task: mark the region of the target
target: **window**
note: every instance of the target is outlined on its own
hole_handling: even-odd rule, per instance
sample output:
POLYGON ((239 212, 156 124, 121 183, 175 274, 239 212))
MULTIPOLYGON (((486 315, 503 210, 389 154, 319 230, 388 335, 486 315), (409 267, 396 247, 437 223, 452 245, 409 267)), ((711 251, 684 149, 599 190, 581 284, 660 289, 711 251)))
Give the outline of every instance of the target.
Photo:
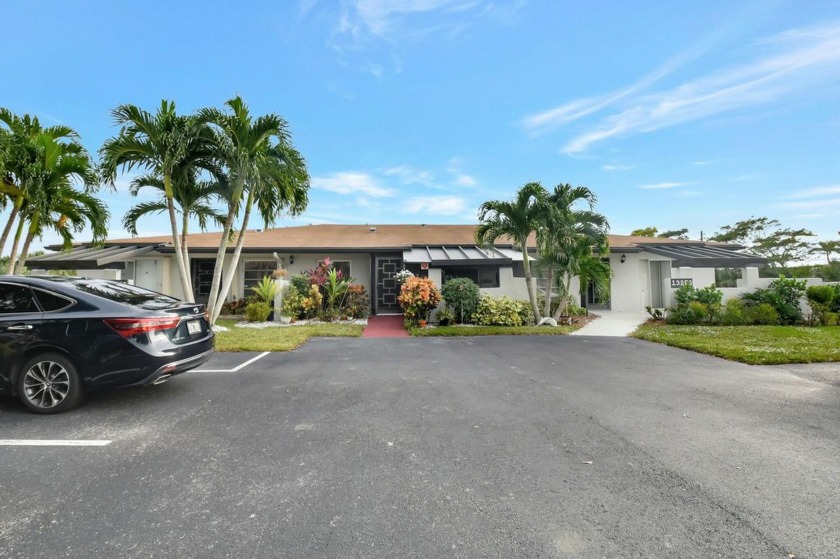
MULTIPOLYGON (((351 262, 349 261, 331 260, 330 262, 332 267, 337 272, 341 271, 341 279, 348 280, 351 276, 351 262)), ((318 262, 319 265, 323 264, 323 260, 318 262)))
POLYGON ((76 302, 72 300, 46 291, 35 289, 35 294, 37 299, 44 311, 48 312, 61 310, 70 306, 76 302))
POLYGON ((27 313, 40 312, 36 304, 31 291, 28 287, 16 285, 0 284, 0 314, 27 313))
POLYGON ((742 268, 737 268, 726 267, 724 268, 715 268, 715 284, 717 288, 728 287, 737 287, 737 280, 742 279, 742 268))
POLYGON ((461 278, 468 278, 475 282, 479 287, 486 288, 500 287, 499 274, 499 267, 458 267, 456 268, 442 268, 442 281, 444 283, 450 279, 461 278))
POLYGON ((243 292, 247 296, 251 287, 255 286, 262 281, 265 276, 271 276, 273 272, 277 269, 277 261, 273 260, 269 261, 248 261, 244 262, 244 288, 243 292))

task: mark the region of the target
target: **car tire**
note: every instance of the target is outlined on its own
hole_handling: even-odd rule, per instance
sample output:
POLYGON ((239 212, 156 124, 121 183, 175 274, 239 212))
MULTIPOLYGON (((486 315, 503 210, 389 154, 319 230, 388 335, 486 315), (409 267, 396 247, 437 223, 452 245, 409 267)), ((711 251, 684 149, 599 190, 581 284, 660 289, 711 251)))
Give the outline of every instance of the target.
POLYGON ((84 393, 81 377, 75 366, 69 359, 58 353, 45 353, 29 359, 20 371, 17 380, 17 390, 19 398, 30 411, 40 414, 51 414, 64 412, 69 410, 81 403, 84 393))

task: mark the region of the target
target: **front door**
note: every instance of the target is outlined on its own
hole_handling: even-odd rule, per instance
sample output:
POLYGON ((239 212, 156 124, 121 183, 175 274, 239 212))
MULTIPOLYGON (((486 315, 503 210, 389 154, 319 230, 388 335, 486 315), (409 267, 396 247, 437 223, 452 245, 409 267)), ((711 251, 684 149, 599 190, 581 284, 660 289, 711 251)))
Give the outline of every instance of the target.
POLYGON ((662 308, 666 307, 666 294, 664 291, 664 281, 670 277, 670 261, 649 261, 650 290, 651 296, 650 306, 653 308, 662 308))
POLYGON ((215 266, 215 259, 192 259, 191 264, 191 275, 193 286, 194 302, 199 303, 207 304, 209 297, 215 266))
POLYGON ((610 302, 609 295, 603 297, 596 288, 595 283, 590 281, 587 286, 584 301, 584 307, 589 310, 608 310, 610 307, 610 302))
POLYGON ((397 298, 399 294, 400 287, 397 282, 395 276, 402 268, 403 262, 401 257, 397 256, 392 257, 376 256, 376 314, 400 313, 401 311, 397 298))

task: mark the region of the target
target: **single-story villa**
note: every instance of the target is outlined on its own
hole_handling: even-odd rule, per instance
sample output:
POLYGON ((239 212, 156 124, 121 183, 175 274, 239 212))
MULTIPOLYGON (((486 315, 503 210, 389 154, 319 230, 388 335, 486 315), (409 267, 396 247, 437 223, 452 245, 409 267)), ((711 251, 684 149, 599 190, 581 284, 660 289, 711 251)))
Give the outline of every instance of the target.
MULTIPOLYGON (((398 312, 396 273, 403 269, 429 277, 438 285, 453 277, 473 278, 484 293, 527 300, 521 251, 509 241, 501 241, 491 248, 479 247, 474 240, 475 225, 311 225, 248 231, 229 298, 249 295, 249 288, 281 266, 293 274, 315 267, 328 256, 339 269, 369 290, 374 313, 398 312)), ((699 287, 717 283, 723 289, 726 298, 767 285, 770 280, 759 279, 757 266, 765 263, 765 259, 739 251, 740 245, 632 236, 610 235, 609 263, 614 273, 610 299, 602 302, 592 288, 584 290, 580 304, 590 309, 643 312, 646 306, 657 308, 672 306, 675 289, 688 281, 699 287)), ((183 298, 170 236, 110 240, 97 247, 81 245, 68 252, 57 252, 27 259, 29 269, 70 269, 82 275, 133 281, 136 285, 183 298)), ((208 298, 221 233, 190 234, 189 245, 194 292, 199 303, 208 298)))

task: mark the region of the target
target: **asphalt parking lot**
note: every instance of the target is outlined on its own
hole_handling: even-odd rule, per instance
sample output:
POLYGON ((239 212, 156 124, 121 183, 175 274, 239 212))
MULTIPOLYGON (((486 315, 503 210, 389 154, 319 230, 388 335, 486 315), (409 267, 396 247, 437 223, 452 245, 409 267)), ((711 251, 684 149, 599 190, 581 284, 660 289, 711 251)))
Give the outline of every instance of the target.
POLYGON ((60 416, 33 416, 14 400, 0 400, 0 438, 5 442, 76 441, 100 446, 0 446, 0 557, 528 557, 591 558, 657 557, 840 558, 840 386, 773 368, 750 367, 631 339, 545 336, 435 339, 318 339, 289 354, 218 354, 198 372, 190 372, 158 387, 93 395, 82 408, 60 416))

